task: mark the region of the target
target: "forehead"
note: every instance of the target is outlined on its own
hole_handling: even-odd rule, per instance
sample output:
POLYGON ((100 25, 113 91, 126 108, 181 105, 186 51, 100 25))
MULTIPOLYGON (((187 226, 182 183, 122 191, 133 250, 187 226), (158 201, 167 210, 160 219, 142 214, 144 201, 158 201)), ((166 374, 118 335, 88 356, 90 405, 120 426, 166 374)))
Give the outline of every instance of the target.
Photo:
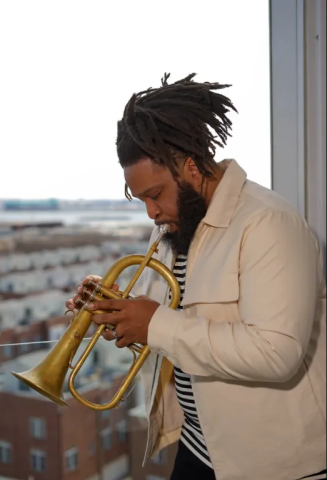
POLYGON ((124 174, 125 180, 133 196, 139 196, 148 190, 157 186, 166 184, 173 181, 173 178, 168 168, 164 166, 156 164, 151 159, 147 158, 138 161, 136 164, 124 168, 124 174))

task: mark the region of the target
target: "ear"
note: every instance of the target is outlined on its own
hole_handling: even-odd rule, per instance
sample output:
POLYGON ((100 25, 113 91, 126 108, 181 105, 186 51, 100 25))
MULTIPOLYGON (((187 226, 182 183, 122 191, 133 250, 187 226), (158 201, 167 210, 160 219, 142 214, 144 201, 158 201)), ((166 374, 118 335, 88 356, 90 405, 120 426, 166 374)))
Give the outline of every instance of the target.
POLYGON ((201 188, 202 183, 203 179, 203 175, 200 172, 194 161, 191 157, 188 157, 185 162, 183 166, 183 179, 189 183, 197 190, 201 188))

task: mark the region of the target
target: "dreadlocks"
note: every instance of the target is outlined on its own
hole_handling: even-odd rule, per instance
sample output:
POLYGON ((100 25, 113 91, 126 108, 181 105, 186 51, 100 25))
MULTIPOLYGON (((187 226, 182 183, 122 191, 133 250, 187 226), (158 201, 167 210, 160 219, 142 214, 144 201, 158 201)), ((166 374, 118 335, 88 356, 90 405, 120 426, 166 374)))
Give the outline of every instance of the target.
MULTIPOLYGON (((149 157, 156 163, 167 166, 176 180, 178 159, 191 157, 202 174, 207 177, 212 176, 216 146, 224 147, 230 134, 232 123, 226 115, 231 110, 237 111, 228 97, 213 91, 227 88, 231 85, 222 85, 218 83, 198 83, 193 80, 196 74, 190 74, 185 78, 172 84, 168 84, 169 74, 165 74, 161 81, 161 88, 151 88, 133 95, 125 107, 123 118, 118 123, 117 150, 119 162, 123 168, 137 163, 140 159, 149 157)), ((128 199, 132 199, 126 185, 125 194, 128 199)))

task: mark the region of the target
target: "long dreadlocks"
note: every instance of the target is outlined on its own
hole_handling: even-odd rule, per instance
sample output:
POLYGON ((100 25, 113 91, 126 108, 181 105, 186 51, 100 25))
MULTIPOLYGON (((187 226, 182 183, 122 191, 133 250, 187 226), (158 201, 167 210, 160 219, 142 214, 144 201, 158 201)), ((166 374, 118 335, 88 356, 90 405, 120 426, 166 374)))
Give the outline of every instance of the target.
MULTIPOLYGON (((217 83, 198 83, 193 80, 196 74, 192 74, 172 84, 168 84, 169 74, 165 74, 161 81, 161 88, 151 88, 133 95, 125 107, 123 118, 118 122, 117 149, 119 162, 123 168, 134 164, 143 158, 149 157, 156 163, 161 164, 169 168, 175 179, 177 175, 177 165, 180 158, 191 157, 202 174, 207 177, 212 176, 216 146, 224 147, 230 134, 232 123, 226 114, 232 110, 237 111, 230 99, 213 90, 221 90, 231 86, 217 83)), ((126 185, 125 194, 128 199, 132 199, 126 185)))

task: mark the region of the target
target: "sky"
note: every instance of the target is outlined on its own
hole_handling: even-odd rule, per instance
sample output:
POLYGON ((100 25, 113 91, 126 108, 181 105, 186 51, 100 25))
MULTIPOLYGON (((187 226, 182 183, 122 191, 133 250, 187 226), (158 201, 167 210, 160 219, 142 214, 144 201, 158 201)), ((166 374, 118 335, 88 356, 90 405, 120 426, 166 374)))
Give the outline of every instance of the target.
POLYGON ((230 115, 234 125, 233 134, 226 148, 217 150, 216 159, 235 158, 246 171, 249 178, 270 188, 270 131, 269 34, 268 0, 167 0, 160 2, 145 0, 94 1, 76 0, 37 1, 33 0, 0 0, 0 198, 118 199, 124 197, 124 180, 122 170, 118 163, 115 146, 117 122, 122 116, 125 105, 133 93, 151 87, 158 87, 164 72, 170 72, 172 82, 192 73, 198 73, 196 80, 233 84, 223 92, 231 98, 239 113, 230 115))

